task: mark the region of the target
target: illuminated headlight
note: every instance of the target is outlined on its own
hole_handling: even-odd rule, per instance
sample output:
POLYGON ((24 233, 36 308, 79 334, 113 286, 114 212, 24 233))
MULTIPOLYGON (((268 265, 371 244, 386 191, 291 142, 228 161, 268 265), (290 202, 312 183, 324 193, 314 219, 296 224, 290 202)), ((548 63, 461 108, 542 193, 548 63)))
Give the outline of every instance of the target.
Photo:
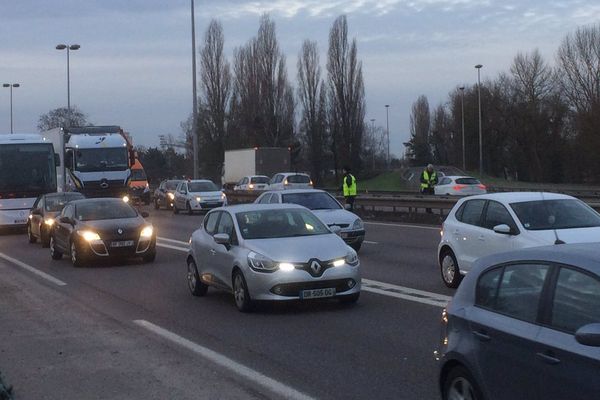
POLYGON ((345 263, 349 265, 354 266, 358 265, 359 261, 359 259, 357 253, 353 250, 352 250, 346 255, 345 259, 345 263))
POLYGON ((33 215, 30 214, 28 217, 30 220, 33 218, 33 215))
POLYGON ((279 269, 282 271, 289 272, 294 270, 295 268, 293 264, 289 263, 280 263, 279 265, 279 269))
POLYGON ((85 230, 87 231, 77 231, 77 232, 85 241, 89 242, 100 241, 101 239, 97 232, 89 231, 85 230))
POLYGON ((359 218, 360 219, 356 219, 353 224, 353 229, 355 230, 364 229, 364 225, 363 221, 359 218))
POLYGON ((128 203, 130 200, 129 196, 126 195, 122 197, 123 202, 128 203))
POLYGON ((221 198, 222 200, 226 200, 226 198, 227 198, 225 193, 222 192, 221 194, 221 198))
MULTIPOLYGON (((249 189, 254 189, 254 184, 250 184, 248 185, 249 189)), ((224 193, 223 194, 224 196, 224 193)))
POLYGON ((143 228, 140 234, 140 238, 146 239, 150 239, 152 237, 153 233, 153 227, 151 226, 147 226, 143 228))
POLYGON ((49 219, 45 219, 44 222, 46 225, 51 226, 55 223, 55 220, 52 218, 47 218, 49 219))
POLYGON ((200 202, 201 201, 201 197, 197 197, 195 198, 196 202, 200 202))
POLYGON ((342 266, 346 263, 345 259, 340 259, 333 261, 333 265, 334 267, 338 267, 342 266))
POLYGON ((273 272, 280 266, 272 260, 267 257, 260 254, 254 252, 250 252, 247 257, 249 266, 253 269, 258 271, 267 272, 273 272))
POLYGON ((167 193, 168 198, 171 200, 175 199, 173 198, 175 197, 173 193, 167 193))

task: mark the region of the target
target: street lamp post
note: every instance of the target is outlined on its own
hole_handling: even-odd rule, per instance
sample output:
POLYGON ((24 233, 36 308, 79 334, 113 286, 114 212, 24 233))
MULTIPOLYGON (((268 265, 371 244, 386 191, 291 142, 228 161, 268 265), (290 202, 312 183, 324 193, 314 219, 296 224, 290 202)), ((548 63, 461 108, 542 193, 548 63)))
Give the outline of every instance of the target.
POLYGON ((483 155, 482 148, 482 125, 481 102, 480 79, 480 71, 483 65, 478 64, 474 67, 477 69, 478 77, 478 99, 479 121, 479 170, 480 178, 483 174, 483 159, 482 153, 483 155))
POLYGON ((389 171, 390 165, 390 143, 389 122, 389 109, 390 105, 386 103, 385 108, 386 106, 386 128, 387 134, 386 132, 387 140, 387 155, 386 160, 387 168, 389 171))
POLYGON ((463 86, 459 88, 461 92, 461 100, 462 132, 462 165, 463 171, 466 171, 466 166, 465 145, 465 133, 464 112, 464 91, 465 87, 463 86))
POLYGON ((375 127, 374 122, 375 124, 375 120, 373 117, 371 120, 370 118, 371 126, 371 132, 373 140, 372 145, 372 167, 374 171, 375 169, 375 150, 376 152, 375 143, 375 127))
POLYGON ((2 87, 10 88, 10 129, 12 135, 13 133, 13 88, 17 88, 20 87, 20 83, 16 83, 10 84, 6 83, 2 85, 4 86, 2 87))
POLYGON ((196 60, 195 37, 195 23, 194 0, 191 0, 191 23, 192 45, 192 64, 193 104, 192 127, 193 160, 193 173, 194 179, 199 179, 198 137, 197 128, 197 95, 196 60))
POLYGON ((70 50, 75 51, 80 49, 80 45, 76 44, 69 45, 63 44, 58 44, 56 47, 57 50, 67 50, 67 102, 67 106, 69 114, 69 120, 71 116, 70 113, 71 109, 70 102, 70 50))

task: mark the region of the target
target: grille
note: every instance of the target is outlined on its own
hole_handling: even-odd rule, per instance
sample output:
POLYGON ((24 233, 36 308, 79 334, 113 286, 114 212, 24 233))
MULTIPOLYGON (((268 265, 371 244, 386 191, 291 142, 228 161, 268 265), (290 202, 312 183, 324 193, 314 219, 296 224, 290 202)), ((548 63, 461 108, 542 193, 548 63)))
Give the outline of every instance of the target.
POLYGON ((352 279, 339 279, 337 280, 330 280, 311 282, 302 282, 281 284, 273 286, 270 290, 272 294, 289 297, 297 297, 302 290, 308 290, 328 288, 335 288, 336 294, 346 292, 355 286, 356 282, 352 279))

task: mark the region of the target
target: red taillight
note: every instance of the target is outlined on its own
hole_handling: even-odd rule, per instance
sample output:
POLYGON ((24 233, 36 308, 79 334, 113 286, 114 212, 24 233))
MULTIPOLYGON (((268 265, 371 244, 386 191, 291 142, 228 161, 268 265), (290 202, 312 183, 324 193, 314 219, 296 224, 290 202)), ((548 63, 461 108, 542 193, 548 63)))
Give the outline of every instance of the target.
POLYGON ((486 186, 483 184, 479 184, 478 187, 483 190, 486 190, 486 186))
POLYGON ((465 188, 466 186, 467 185, 457 184, 459 185, 455 185, 453 188, 453 189, 459 191, 457 190, 461 190, 465 188))

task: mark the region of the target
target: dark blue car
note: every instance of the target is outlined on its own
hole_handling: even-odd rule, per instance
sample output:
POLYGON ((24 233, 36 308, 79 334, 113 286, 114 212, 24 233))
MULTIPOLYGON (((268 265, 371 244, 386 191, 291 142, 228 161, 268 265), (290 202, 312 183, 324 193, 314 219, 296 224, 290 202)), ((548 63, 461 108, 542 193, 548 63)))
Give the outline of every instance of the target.
POLYGON ((439 384, 443 399, 512 400, 523 399, 568 400, 600 399, 600 243, 590 244, 557 245, 516 251, 482 258, 464 280, 442 316, 443 325, 440 350, 436 352, 441 365, 439 384))

